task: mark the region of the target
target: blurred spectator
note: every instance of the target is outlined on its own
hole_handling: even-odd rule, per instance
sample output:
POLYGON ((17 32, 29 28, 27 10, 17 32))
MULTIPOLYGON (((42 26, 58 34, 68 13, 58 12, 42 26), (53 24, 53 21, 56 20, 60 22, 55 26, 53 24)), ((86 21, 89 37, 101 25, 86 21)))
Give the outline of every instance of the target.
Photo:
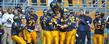
POLYGON ((102 7, 105 7, 105 0, 102 0, 102 5, 103 3, 102 7))
POLYGON ((92 1, 93 7, 97 7, 98 5, 98 0, 94 0, 92 1))
POLYGON ((40 0, 41 4, 41 5, 46 6, 46 0, 40 0))
POLYGON ((72 4, 72 0, 68 0, 69 6, 72 6, 73 2, 72 4))
POLYGON ((13 21, 14 23, 13 19, 14 15, 13 16, 12 9, 10 8, 8 8, 7 13, 6 11, 2 17, 2 21, 4 24, 4 32, 2 40, 3 44, 7 44, 7 42, 10 44, 12 44, 13 43, 11 37, 11 28, 13 21))
POLYGON ((37 0, 32 0, 32 2, 33 4, 31 5, 37 5, 37 0))
POLYGON ((62 0, 57 0, 57 2, 62 3, 62 0))
POLYGON ((4 0, 0 0, 0 8, 2 5, 2 1, 4 0))

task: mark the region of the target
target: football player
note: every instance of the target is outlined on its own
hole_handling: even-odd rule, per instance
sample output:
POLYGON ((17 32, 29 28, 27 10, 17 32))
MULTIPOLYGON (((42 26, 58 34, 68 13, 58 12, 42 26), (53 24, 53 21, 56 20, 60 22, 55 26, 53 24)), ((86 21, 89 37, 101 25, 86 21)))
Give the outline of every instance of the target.
POLYGON ((48 16, 47 13, 48 9, 44 9, 43 13, 44 15, 40 17, 40 22, 42 29, 41 34, 42 40, 42 44, 50 43, 49 44, 51 43, 50 39, 47 38, 51 36, 46 36, 46 30, 47 32, 46 27, 46 21, 48 16))
POLYGON ((29 44, 30 43, 37 44, 38 41, 36 40, 38 40, 36 30, 37 32, 36 26, 35 28, 37 21, 36 23, 38 16, 34 13, 33 8, 30 8, 30 10, 28 16, 26 17, 27 21, 27 30, 26 28, 27 34, 26 33, 27 37, 26 35, 27 39, 27 43, 29 44))
POLYGON ((13 20, 14 20, 13 25, 12 23, 12 28, 11 32, 13 41, 14 41, 18 44, 26 44, 26 42, 23 38, 23 37, 19 35, 24 29, 26 27, 20 24, 23 22, 24 22, 22 17, 21 21, 20 23, 20 18, 17 16, 15 16, 13 20))
POLYGON ((69 18, 68 16, 69 22, 68 24, 69 26, 66 33, 67 33, 66 36, 66 44, 75 44, 76 36, 76 19, 77 19, 74 14, 74 13, 71 12, 73 11, 69 11, 69 18))
POLYGON ((59 27, 58 29, 59 25, 57 24, 60 24, 60 21, 59 21, 61 18, 62 13, 64 12, 62 8, 60 3, 55 1, 54 1, 50 3, 50 7, 53 12, 52 16, 53 15, 52 17, 54 28, 52 32, 51 31, 52 36, 52 40, 55 44, 59 44, 59 27))
POLYGON ((105 27, 105 23, 104 14, 98 13, 100 14, 96 14, 96 17, 93 22, 95 30, 94 31, 94 44, 104 44, 103 41, 104 31, 105 27))
MULTIPOLYGON (((64 12, 62 16, 61 14, 60 23, 57 24, 59 24, 58 28, 59 26, 59 34, 60 38, 59 41, 60 39, 60 44, 64 44, 65 42, 65 38, 67 38, 66 35, 67 30, 69 25, 68 24, 70 20, 68 18, 70 12, 66 9, 64 9, 64 12)), ((66 39, 66 41, 67 41, 67 40, 66 39)))

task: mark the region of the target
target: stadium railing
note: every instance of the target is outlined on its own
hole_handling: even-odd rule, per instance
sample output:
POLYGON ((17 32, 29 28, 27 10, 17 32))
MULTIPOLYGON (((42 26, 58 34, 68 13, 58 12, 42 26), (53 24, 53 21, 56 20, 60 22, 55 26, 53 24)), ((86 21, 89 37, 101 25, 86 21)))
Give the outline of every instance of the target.
MULTIPOLYGON (((73 4, 73 6, 68 6, 67 3, 68 5, 68 1, 64 1, 62 2, 63 6, 61 7, 69 8, 74 11, 78 11, 77 12, 81 9, 85 9, 86 11, 86 9, 91 12, 96 12, 94 11, 99 10, 101 12, 106 12, 107 8, 106 6, 108 6, 108 4, 106 3, 100 4, 96 4, 96 3, 100 2, 98 1, 94 4, 80 4, 79 0, 77 3, 78 4, 73 4), (103 5, 105 4, 105 7, 103 7, 101 6, 103 5), (85 5, 86 5, 86 7, 82 7, 85 5), (92 6, 95 5, 95 7, 92 6)), ((14 8, 14 7, 18 5, 16 4, 21 4, 22 8, 25 9, 28 5, 29 4, 26 2, 23 3, 14 1, 15 2, 0 2, 0 6, 3 6, 3 8, 7 8, 10 7, 14 8)), ((32 4, 28 6, 34 7, 33 8, 37 11, 42 10, 46 8, 50 8, 49 7, 48 5, 44 6, 40 4, 47 4, 45 3, 41 3, 37 2, 39 3, 30 3, 32 4)))

